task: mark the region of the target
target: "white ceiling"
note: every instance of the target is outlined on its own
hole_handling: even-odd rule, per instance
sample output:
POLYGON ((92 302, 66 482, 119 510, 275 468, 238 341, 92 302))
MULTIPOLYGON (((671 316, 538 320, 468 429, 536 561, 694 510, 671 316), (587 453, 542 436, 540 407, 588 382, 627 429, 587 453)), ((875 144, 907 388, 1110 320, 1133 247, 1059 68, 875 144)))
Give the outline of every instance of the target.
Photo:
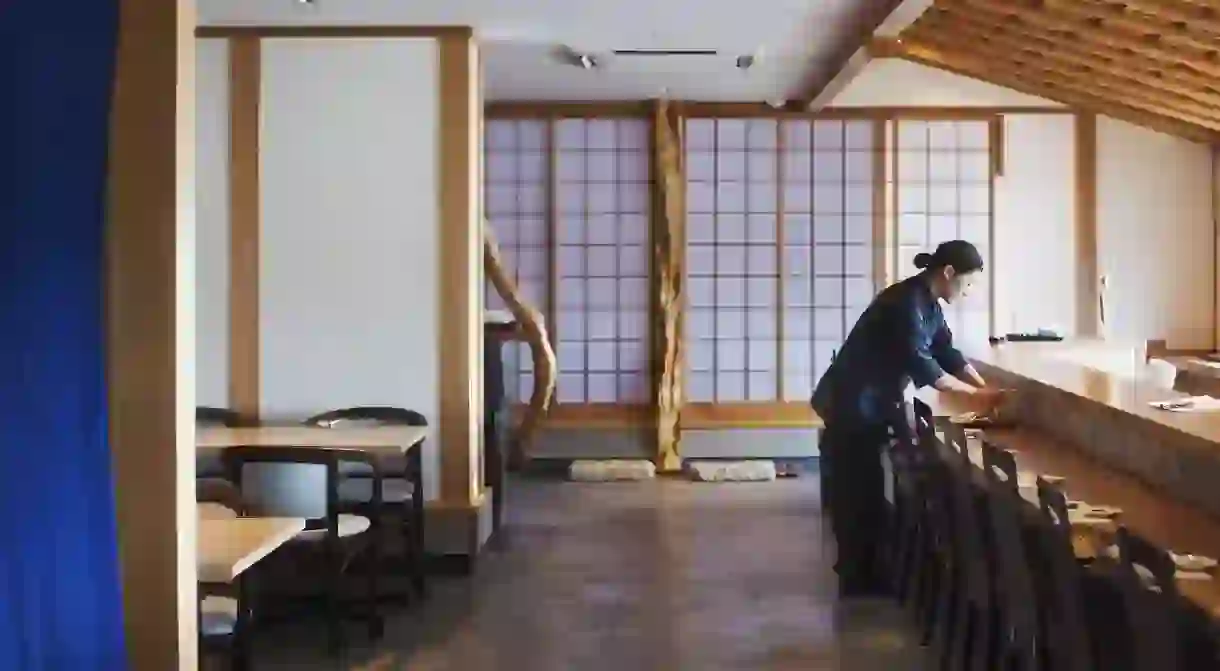
POLYGON ((535 0, 317 0, 311 5, 295 0, 198 0, 200 24, 214 24, 362 24, 471 25, 484 47, 488 97, 492 100, 637 100, 665 94, 672 98, 717 101, 774 101, 796 96, 817 71, 829 67, 828 61, 859 33, 857 23, 864 10, 884 0, 535 0), (616 49, 717 49, 719 57, 603 58, 600 67, 590 71, 556 62, 554 51, 560 44, 596 54, 616 49), (757 63, 746 72, 735 68, 736 57, 756 53, 757 63))

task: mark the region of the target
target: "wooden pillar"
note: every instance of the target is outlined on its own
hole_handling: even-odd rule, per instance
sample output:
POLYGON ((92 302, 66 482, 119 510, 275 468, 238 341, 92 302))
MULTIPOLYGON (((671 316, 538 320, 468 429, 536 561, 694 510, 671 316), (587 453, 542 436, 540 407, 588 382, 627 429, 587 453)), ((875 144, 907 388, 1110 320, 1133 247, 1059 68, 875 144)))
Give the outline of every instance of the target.
POLYGON ((679 420, 683 402, 684 344, 683 340, 684 298, 683 290, 684 254, 685 189, 678 126, 680 119, 665 101, 658 101, 653 118, 653 162, 655 173, 652 244, 653 248, 652 286, 654 313, 652 320, 655 375, 654 381, 656 447, 655 466, 662 472, 679 470, 681 466, 679 420))
POLYGON ((482 241, 481 186, 482 117, 478 52, 471 31, 446 33, 439 37, 439 192, 441 277, 437 288, 440 293, 440 421, 441 497, 443 505, 472 506, 482 501, 481 449, 482 401, 482 241))
POLYGON ((107 313, 109 418, 129 668, 138 671, 196 670, 196 608, 194 390, 194 316, 195 118, 194 3, 189 0, 121 0, 121 23, 111 110, 108 177, 106 309, 107 313))
POLYGON ((1076 282, 1076 335, 1084 337, 1101 335, 1099 307, 1100 293, 1099 274, 1104 271, 1099 267, 1097 232, 1097 122, 1095 113, 1079 112, 1075 118, 1075 155, 1076 207, 1075 230, 1077 271, 1076 282))
POLYGON ((257 419, 261 408, 260 313, 259 294, 261 219, 260 164, 261 38, 256 35, 242 35, 229 38, 230 104, 229 149, 230 216, 229 371, 229 407, 251 420, 257 419))

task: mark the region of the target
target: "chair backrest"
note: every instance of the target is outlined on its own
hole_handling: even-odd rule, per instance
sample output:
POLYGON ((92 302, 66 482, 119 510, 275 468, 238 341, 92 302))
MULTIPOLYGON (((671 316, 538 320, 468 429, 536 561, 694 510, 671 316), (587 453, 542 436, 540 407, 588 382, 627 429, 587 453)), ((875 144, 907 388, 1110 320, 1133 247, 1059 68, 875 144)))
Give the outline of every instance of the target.
POLYGON ((1094 665, 1090 630, 1086 616, 1081 566, 1077 562, 1072 542, 1072 533, 1066 496, 1060 487, 1038 477, 1037 486, 1041 514, 1036 528, 1034 553, 1039 569, 1037 575, 1042 578, 1045 593, 1053 607, 1046 609, 1048 649, 1053 667, 1065 669, 1093 669, 1094 665))
POLYGON ((1176 608, 1178 597, 1175 580, 1176 566, 1168 553, 1124 527, 1120 527, 1117 536, 1119 559, 1119 583, 1126 609, 1132 637, 1134 671, 1175 670, 1179 668, 1179 653, 1176 608))
POLYGON ((238 427, 243 424, 243 417, 236 411, 224 408, 206 407, 196 407, 196 425, 208 426, 238 427))
POLYGON ((946 461, 948 494, 956 532, 955 538, 959 561, 966 571, 968 589, 973 593, 983 597, 988 593, 990 579, 988 557, 984 540, 988 534, 983 518, 986 502, 984 497, 980 497, 972 479, 975 470, 969 459, 965 432, 960 425, 944 424, 945 441, 952 458, 946 461))
POLYGON ((429 426, 425 416, 418 412, 402 408, 386 406, 358 406, 328 411, 306 419, 303 424, 324 428, 337 428, 343 426, 357 426, 362 424, 375 425, 429 426))
POLYGON ((987 503, 991 530, 990 539, 993 544, 991 555, 995 560, 997 571, 997 589, 1006 620, 1025 640, 1036 638, 1038 629, 1036 593, 1020 515, 1021 507, 1024 503, 1019 494, 1015 459, 1012 453, 984 440, 982 446, 985 479, 987 483, 987 503))
POLYGON ((196 499, 198 504, 206 504, 215 508, 222 508, 231 512, 233 516, 245 515, 246 507, 240 491, 232 482, 218 478, 201 478, 196 481, 196 499))
POLYGON ((935 419, 931 407, 918 398, 914 398, 912 401, 914 412, 916 435, 922 438, 925 434, 934 433, 935 429, 935 419))
POLYGON ((238 446, 225 449, 223 459, 230 479, 239 488, 247 509, 252 515, 263 516, 301 517, 311 520, 326 520, 326 528, 337 531, 339 505, 338 492, 340 461, 358 460, 368 465, 374 480, 372 490, 374 512, 381 506, 382 476, 376 461, 357 452, 290 446, 238 446))

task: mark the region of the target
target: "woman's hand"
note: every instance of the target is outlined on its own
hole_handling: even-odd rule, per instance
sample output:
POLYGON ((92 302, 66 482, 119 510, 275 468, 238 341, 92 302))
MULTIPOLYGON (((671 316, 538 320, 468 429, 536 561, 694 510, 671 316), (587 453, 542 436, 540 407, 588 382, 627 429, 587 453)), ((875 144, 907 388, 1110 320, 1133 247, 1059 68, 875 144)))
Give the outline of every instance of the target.
POLYGON ((997 410, 1007 397, 1009 390, 994 388, 996 387, 983 387, 976 389, 973 393, 968 396, 969 402, 972 411, 983 417, 989 417, 995 415, 997 410))

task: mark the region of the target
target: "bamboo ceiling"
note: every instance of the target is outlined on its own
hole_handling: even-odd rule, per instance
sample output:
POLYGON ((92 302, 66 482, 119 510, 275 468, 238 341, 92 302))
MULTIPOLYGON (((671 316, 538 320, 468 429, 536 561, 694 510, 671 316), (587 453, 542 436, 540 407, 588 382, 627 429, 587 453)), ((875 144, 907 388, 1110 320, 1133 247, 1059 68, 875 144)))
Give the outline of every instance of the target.
POLYGON ((873 42, 874 55, 903 58, 1198 141, 1216 143, 1220 138, 1220 0, 939 0, 895 40, 873 42))

